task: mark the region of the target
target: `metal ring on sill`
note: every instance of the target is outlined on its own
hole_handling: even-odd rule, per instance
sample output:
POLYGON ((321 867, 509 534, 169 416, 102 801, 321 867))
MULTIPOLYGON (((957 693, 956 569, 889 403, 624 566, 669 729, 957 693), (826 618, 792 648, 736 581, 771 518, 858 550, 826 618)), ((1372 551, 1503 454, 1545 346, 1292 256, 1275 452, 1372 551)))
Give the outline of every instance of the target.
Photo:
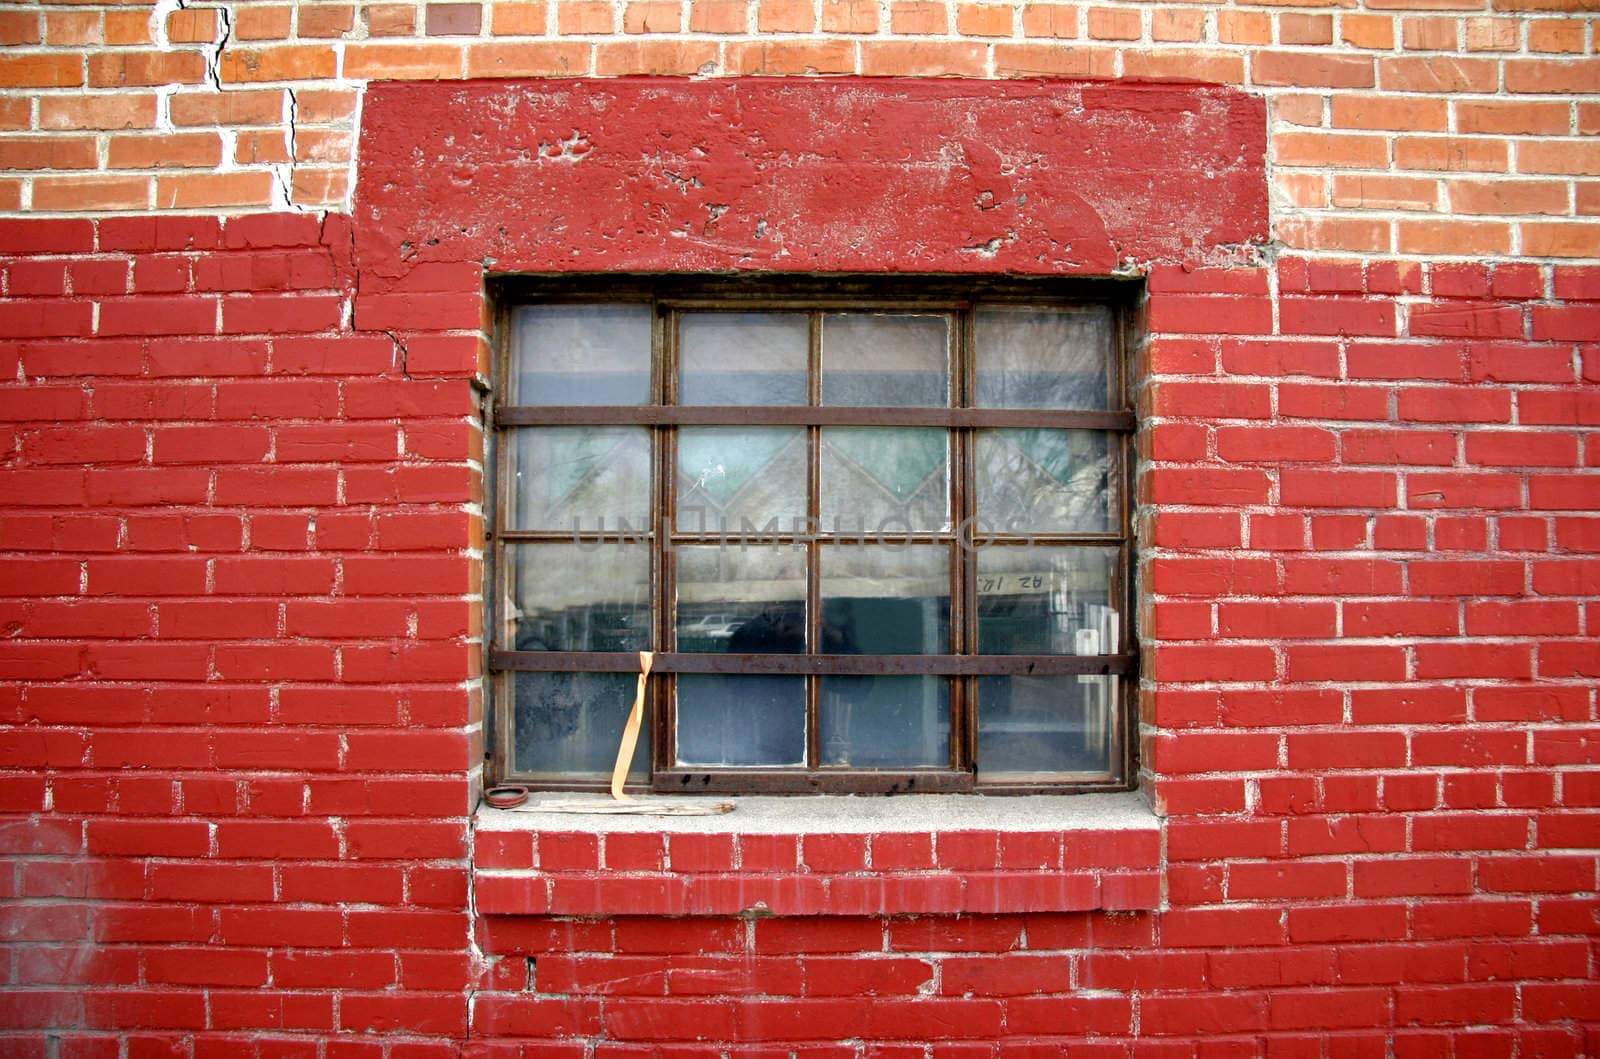
POLYGON ((484 796, 487 803, 492 807, 499 809, 510 809, 515 808, 523 804, 528 800, 529 792, 525 786, 508 785, 491 788, 485 791, 484 796))

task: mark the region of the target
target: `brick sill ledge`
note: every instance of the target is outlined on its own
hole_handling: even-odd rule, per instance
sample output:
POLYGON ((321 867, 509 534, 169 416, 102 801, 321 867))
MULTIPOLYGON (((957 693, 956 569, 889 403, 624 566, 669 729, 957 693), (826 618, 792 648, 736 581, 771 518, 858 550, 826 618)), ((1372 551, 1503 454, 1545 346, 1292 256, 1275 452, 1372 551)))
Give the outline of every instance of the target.
POLYGON ((731 814, 693 817, 614 816, 540 812, 539 807, 575 796, 543 795, 514 812, 481 807, 475 817, 474 889, 477 912, 487 915, 895 915, 1158 909, 1162 898, 1160 822, 1137 792, 1070 796, 1000 797, 921 795, 890 798, 844 797, 737 797, 731 814))

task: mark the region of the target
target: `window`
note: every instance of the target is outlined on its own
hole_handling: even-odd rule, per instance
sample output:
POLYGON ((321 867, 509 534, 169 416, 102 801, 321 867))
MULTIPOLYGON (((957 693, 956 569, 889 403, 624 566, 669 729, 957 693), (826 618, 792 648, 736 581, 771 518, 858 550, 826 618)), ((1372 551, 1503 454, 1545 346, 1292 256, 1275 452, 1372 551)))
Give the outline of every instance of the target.
POLYGON ((1137 672, 1131 624, 1130 460, 1132 423, 1124 354, 1130 284, 899 279, 639 279, 505 280, 500 290, 492 545, 493 778, 559 789, 602 788, 609 776, 644 650, 657 651, 632 783, 662 791, 787 792, 1025 791, 1122 788, 1132 774, 1128 678, 1137 672))

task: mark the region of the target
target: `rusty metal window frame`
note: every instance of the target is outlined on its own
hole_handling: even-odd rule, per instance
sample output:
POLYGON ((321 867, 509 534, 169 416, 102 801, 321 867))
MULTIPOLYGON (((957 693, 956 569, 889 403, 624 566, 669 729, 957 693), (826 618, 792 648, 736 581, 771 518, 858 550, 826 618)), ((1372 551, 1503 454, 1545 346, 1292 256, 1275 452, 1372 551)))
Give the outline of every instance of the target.
MULTIPOLYGON (((494 379, 489 400, 485 639, 491 709, 486 755, 490 782, 528 782, 512 768, 513 722, 510 681, 516 671, 637 673, 640 659, 634 652, 516 651, 504 647, 495 607, 504 598, 507 543, 572 540, 570 532, 508 530, 504 507, 513 494, 507 478, 506 438, 520 429, 545 426, 643 426, 651 430, 651 641, 656 647, 651 682, 650 775, 630 775, 629 788, 637 791, 729 793, 856 793, 963 792, 1019 794, 1124 790, 1132 787, 1137 769, 1135 698, 1139 667, 1134 599, 1132 351, 1141 285, 1127 281, 929 276, 879 277, 720 277, 567 275, 502 277, 490 286, 496 310, 494 379), (677 427, 704 425, 807 427, 808 510, 816 515, 819 432, 824 426, 941 427, 951 432, 951 531, 909 534, 905 542, 951 545, 950 653, 913 655, 821 654, 811 634, 806 654, 724 654, 674 651, 672 573, 662 553, 699 541, 697 534, 677 532, 673 509, 673 441, 677 427), (1112 533, 976 533, 967 539, 980 546, 1093 545, 1117 550, 1121 560, 1112 566, 1111 598, 1120 618, 1117 650, 1105 655, 977 654, 976 550, 954 546, 963 519, 975 510, 972 449, 977 427, 1026 427, 1103 431, 1117 479, 1112 533), (533 304, 610 304, 647 301, 652 307, 651 404, 618 406, 518 406, 500 399, 512 362, 509 316, 518 307, 533 304), (973 311, 990 305, 1042 309, 1088 306, 1109 308, 1115 320, 1108 411, 974 408, 973 311), (977 751, 976 679, 983 675, 1118 675, 1109 776, 1047 774, 999 783, 981 783, 977 751), (689 310, 809 313, 808 405, 800 406, 681 406, 673 403, 677 315, 689 310), (840 310, 949 314, 953 321, 948 408, 821 406, 819 381, 821 317, 840 310), (806 763, 802 768, 672 766, 675 675, 700 674, 794 674, 807 676, 806 763), (844 768, 819 764, 817 676, 838 675, 940 675, 951 679, 950 767, 902 769, 844 768)), ((830 536, 779 534, 773 541, 808 546, 807 624, 818 622, 817 547, 830 536)), ((551 790, 601 790, 604 780, 539 778, 538 787, 551 790)), ((629 703, 618 702, 618 732, 629 703)))

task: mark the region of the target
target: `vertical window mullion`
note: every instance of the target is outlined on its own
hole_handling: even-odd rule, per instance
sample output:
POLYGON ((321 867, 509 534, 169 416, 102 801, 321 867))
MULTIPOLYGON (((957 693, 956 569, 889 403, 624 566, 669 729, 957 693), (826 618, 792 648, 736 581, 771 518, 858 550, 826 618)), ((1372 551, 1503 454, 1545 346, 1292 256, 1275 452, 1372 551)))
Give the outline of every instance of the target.
MULTIPOLYGON (((807 552, 807 584, 806 597, 807 651, 814 655, 822 650, 819 556, 819 544, 813 531, 805 545, 807 552)), ((809 770, 819 769, 821 761, 820 728, 820 676, 806 676, 805 715, 806 754, 805 767, 809 770)), ((806 516, 810 527, 820 526, 820 426, 809 426, 807 430, 807 499, 806 516)), ((807 371, 807 402, 812 408, 821 404, 821 368, 822 312, 814 311, 809 314, 809 345, 807 371)))

